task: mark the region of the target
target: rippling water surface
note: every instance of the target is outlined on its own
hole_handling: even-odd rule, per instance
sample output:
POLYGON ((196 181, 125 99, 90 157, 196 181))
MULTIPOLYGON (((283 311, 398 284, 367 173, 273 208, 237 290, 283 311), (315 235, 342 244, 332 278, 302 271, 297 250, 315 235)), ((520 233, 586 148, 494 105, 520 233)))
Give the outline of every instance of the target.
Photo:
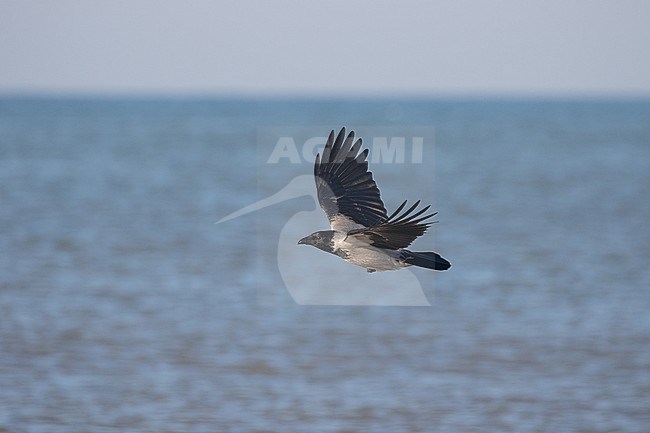
MULTIPOLYGON (((650 430, 650 229, 650 103, 643 101, 265 101, 4 99, 0 100, 0 431, 68 432, 83 431, 379 431, 646 432, 650 430), (264 128, 286 125, 355 125, 426 126, 435 129, 435 147, 426 147, 421 164, 374 164, 372 168, 389 211, 404 198, 433 200, 440 223, 417 245, 442 252, 454 265, 447 273, 414 270, 432 307, 301 306, 295 303, 284 286, 276 256, 279 234, 287 220, 300 211, 315 209, 310 197, 299 197, 215 226, 214 221, 281 189, 297 175, 310 173, 310 163, 264 164, 275 143, 264 143, 264 128)), ((327 279, 328 273, 306 268, 305 278, 327 279)))

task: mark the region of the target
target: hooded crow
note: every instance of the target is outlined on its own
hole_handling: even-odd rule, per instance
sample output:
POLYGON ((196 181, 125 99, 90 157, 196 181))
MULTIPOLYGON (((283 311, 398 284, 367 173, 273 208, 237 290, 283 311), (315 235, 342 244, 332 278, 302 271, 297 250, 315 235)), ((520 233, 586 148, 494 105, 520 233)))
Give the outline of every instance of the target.
POLYGON ((412 265, 440 271, 447 270, 452 264, 435 252, 414 252, 406 249, 416 238, 424 234, 432 222, 426 222, 438 212, 426 214, 430 206, 417 209, 420 204, 419 200, 404 211, 408 201, 404 201, 389 217, 380 196, 380 192, 368 168, 368 149, 359 152, 362 142, 361 138, 356 140, 353 130, 346 136, 346 131, 343 127, 335 138, 332 130, 324 147, 322 159, 319 152, 315 159, 314 174, 319 203, 330 222, 331 230, 318 231, 299 240, 298 244, 311 245, 323 251, 337 255, 348 262, 366 268, 368 272, 395 270, 412 265))

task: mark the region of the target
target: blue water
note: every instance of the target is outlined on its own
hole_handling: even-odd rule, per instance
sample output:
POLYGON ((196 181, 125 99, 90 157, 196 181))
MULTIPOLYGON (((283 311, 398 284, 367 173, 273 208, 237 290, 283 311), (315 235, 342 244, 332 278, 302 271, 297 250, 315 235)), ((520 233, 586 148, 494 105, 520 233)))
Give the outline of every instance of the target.
MULTIPOLYGON (((22 99, 0 98, 0 432, 298 431, 525 432, 650 432, 650 199, 650 101, 437 100, 402 101, 22 99), (389 212, 405 198, 433 201, 439 222, 419 245, 441 252, 454 266, 445 273, 415 270, 431 307, 304 306, 295 304, 278 269, 277 248, 280 231, 294 213, 315 208, 309 197, 299 197, 215 226, 217 220, 283 188, 293 177, 311 172, 310 163, 265 164, 274 144, 263 141, 265 128, 290 125, 428 127, 435 129, 435 147, 426 147, 422 164, 371 164, 389 212)), ((327 280, 328 274, 306 268, 304 278, 327 280)))

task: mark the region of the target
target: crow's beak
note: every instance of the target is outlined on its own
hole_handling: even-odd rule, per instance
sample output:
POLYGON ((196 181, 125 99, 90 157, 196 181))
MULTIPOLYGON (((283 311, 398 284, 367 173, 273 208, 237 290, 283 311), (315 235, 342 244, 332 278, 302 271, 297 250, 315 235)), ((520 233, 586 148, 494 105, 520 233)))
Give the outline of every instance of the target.
POLYGON ((301 239, 300 239, 297 244, 299 245, 303 244, 307 244, 307 240, 308 238, 306 237, 301 239))

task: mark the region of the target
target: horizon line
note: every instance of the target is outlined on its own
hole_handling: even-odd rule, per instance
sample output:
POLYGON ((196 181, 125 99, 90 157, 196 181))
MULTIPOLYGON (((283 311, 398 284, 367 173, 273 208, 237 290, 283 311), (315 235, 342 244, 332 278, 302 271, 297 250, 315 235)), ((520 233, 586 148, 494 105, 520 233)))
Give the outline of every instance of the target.
POLYGON ((309 99, 320 100, 439 100, 555 100, 645 100, 650 99, 650 92, 617 92, 597 91, 592 92, 576 91, 552 92, 530 91, 450 91, 438 92, 432 91, 410 92, 324 92, 268 91, 261 92, 243 91, 214 91, 136 90, 106 90, 6 89, 0 89, 0 99, 100 99, 109 100, 113 99, 168 100, 294 100, 300 101, 309 99))

